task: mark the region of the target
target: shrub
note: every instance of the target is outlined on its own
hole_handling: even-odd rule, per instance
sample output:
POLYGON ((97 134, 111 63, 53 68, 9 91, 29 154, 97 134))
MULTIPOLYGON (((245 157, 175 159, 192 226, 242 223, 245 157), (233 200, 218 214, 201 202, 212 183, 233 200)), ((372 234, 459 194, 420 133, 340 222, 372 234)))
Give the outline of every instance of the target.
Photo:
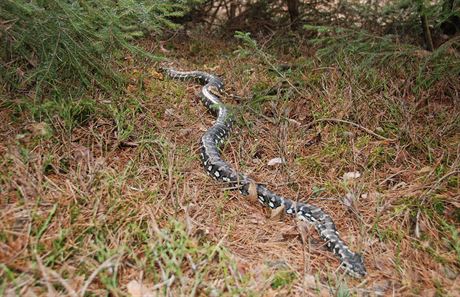
POLYGON ((130 44, 131 40, 141 37, 148 33, 157 33, 167 28, 177 27, 169 18, 183 15, 191 4, 186 0, 82 0, 78 1, 50 0, 29 1, 23 0, 0 0, 0 76, 4 90, 26 92, 33 90, 37 96, 50 91, 69 94, 94 87, 106 90, 114 90, 125 80, 118 74, 116 66, 118 59, 114 59, 123 49, 135 53, 140 53, 151 58, 155 57, 130 44))

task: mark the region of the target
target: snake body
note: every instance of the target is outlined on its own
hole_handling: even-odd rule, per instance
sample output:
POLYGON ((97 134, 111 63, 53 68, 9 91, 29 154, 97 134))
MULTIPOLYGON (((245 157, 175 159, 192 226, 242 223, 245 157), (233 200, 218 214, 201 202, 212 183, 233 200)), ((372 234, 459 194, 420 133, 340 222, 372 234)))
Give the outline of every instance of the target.
POLYGON ((217 119, 213 126, 208 129, 201 138, 201 161, 208 175, 219 181, 225 182, 232 188, 239 189, 242 195, 249 195, 250 188, 255 185, 259 202, 263 205, 273 209, 284 207, 284 212, 300 220, 313 224, 320 236, 326 243, 327 248, 340 259, 341 265, 347 273, 357 278, 364 277, 367 273, 361 255, 350 250, 340 237, 332 218, 319 207, 306 203, 296 202, 273 193, 264 186, 256 183, 247 176, 238 172, 222 159, 219 148, 228 136, 234 123, 234 118, 219 98, 219 94, 223 91, 224 85, 222 80, 216 76, 200 71, 178 71, 164 67, 166 75, 174 79, 189 80, 196 80, 203 85, 200 94, 201 101, 217 119))

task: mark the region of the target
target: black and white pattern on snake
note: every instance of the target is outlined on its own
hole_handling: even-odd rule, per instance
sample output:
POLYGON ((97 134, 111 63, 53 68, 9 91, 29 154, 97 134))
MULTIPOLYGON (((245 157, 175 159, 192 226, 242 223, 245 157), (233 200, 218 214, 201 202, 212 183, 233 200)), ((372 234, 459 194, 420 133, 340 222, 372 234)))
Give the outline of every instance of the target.
POLYGON ((203 86, 200 93, 200 97, 203 103, 208 109, 217 119, 213 126, 208 129, 201 138, 201 161, 207 173, 215 179, 221 181, 225 182, 233 188, 239 189, 243 195, 249 195, 249 188, 251 183, 256 185, 258 199, 260 203, 272 209, 280 207, 284 207, 284 211, 300 220, 313 224, 322 239, 326 242, 326 247, 340 259, 342 267, 351 275, 355 277, 363 277, 367 274, 361 255, 350 250, 341 238, 331 217, 320 208, 311 204, 296 202, 275 194, 262 185, 255 183, 247 176, 238 172, 222 159, 219 151, 219 147, 228 136, 232 128, 234 119, 217 95, 223 91, 224 84, 219 78, 206 72, 196 71, 185 72, 164 68, 164 71, 170 78, 183 80, 192 79, 199 81, 203 86))

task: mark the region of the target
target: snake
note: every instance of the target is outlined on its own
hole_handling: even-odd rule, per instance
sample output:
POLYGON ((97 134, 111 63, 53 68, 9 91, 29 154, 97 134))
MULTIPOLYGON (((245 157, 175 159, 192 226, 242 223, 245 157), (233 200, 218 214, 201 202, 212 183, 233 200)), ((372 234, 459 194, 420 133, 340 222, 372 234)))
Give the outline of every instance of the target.
POLYGON ((350 275, 356 278, 365 277, 367 273, 362 255, 351 250, 340 237, 333 219, 323 210, 319 207, 311 204, 290 200, 271 191, 264 185, 257 183, 245 174, 239 172, 235 169, 221 157, 221 147, 227 139, 235 123, 235 118, 226 106, 220 99, 224 91, 224 83, 219 77, 202 71, 180 71, 166 67, 160 68, 166 76, 172 79, 196 81, 202 85, 199 95, 201 101, 211 114, 216 117, 214 124, 202 135, 200 143, 200 158, 205 171, 216 180, 227 184, 232 189, 239 189, 240 193, 245 196, 254 195, 256 190, 257 199, 261 204, 273 210, 283 208, 284 213, 292 216, 299 220, 313 225, 320 237, 325 242, 325 246, 340 260, 340 266, 350 275))

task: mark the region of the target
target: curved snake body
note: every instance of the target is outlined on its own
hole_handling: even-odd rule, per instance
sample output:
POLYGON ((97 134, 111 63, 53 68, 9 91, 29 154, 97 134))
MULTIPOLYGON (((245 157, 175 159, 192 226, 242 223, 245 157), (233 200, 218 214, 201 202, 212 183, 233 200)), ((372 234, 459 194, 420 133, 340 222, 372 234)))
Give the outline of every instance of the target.
POLYGON ((340 259, 342 267, 351 275, 355 277, 364 277, 367 273, 364 265, 362 256, 351 251, 340 237, 332 218, 320 208, 310 204, 304 203, 296 202, 273 193, 264 186, 253 181, 247 176, 238 172, 222 159, 219 151, 219 147, 228 136, 232 128, 234 120, 226 107, 220 100, 217 94, 223 91, 224 84, 219 78, 206 72, 196 71, 183 72, 170 69, 163 69, 166 73, 166 75, 174 79, 194 79, 199 81, 203 86, 200 93, 200 97, 203 103, 208 109, 217 119, 213 126, 208 129, 201 138, 201 161, 207 173, 215 179, 221 181, 226 182, 230 187, 239 189, 243 195, 249 195, 249 188, 251 184, 256 184, 257 196, 260 203, 272 209, 280 207, 284 207, 285 213, 295 216, 299 220, 305 221, 314 225, 321 238, 326 242, 327 248, 340 259))

